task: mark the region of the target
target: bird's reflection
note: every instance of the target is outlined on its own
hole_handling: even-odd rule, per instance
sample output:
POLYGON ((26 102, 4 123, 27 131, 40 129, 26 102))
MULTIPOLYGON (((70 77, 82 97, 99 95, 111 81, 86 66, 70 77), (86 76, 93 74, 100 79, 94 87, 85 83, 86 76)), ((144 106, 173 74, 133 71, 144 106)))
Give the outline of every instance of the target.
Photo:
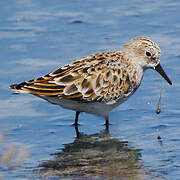
POLYGON ((44 161, 41 165, 42 169, 40 171, 41 176, 56 176, 69 178, 78 177, 83 177, 94 178, 92 177, 101 178, 108 178, 112 179, 117 178, 117 179, 126 178, 131 178, 135 179, 141 174, 146 174, 141 162, 140 157, 141 157, 140 150, 134 148, 128 145, 128 142, 112 137, 107 126, 104 131, 94 134, 88 135, 80 133, 78 127, 75 127, 76 135, 75 140, 71 143, 65 144, 63 149, 59 153, 52 154, 53 160, 44 161))

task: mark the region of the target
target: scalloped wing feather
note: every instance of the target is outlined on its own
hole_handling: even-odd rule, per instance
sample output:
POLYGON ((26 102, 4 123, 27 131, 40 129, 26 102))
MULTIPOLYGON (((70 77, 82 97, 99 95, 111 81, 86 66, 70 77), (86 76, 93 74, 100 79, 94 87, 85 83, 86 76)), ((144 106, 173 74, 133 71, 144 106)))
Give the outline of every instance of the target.
POLYGON ((65 98, 78 101, 97 101, 99 102, 104 101, 108 101, 116 99, 128 93, 131 88, 131 85, 129 73, 125 69, 124 61, 123 57, 120 52, 108 52, 89 56, 76 61, 62 67, 46 75, 39 78, 35 78, 34 80, 27 81, 15 86, 11 89, 18 91, 23 92, 25 91, 34 94, 42 96, 58 96, 61 98, 65 98))

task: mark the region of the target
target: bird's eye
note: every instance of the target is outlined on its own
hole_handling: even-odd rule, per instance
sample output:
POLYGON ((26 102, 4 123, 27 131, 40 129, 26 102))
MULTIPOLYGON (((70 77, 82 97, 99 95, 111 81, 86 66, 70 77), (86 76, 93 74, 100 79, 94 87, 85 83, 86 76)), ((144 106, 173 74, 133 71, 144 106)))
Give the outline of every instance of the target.
POLYGON ((150 57, 151 55, 152 54, 148 51, 146 51, 146 56, 150 57))

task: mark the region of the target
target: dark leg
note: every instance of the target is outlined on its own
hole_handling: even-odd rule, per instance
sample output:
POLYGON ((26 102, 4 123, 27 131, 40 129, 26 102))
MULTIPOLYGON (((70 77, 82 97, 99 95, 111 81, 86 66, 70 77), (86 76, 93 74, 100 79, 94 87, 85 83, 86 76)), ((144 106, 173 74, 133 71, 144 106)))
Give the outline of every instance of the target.
POLYGON ((106 130, 109 131, 109 117, 107 116, 105 120, 106 122, 105 121, 106 130))
POLYGON ((76 138, 79 138, 81 134, 80 133, 78 128, 79 127, 75 125, 74 127, 75 127, 76 134, 76 138))
POLYGON ((78 111, 76 111, 75 122, 74 121, 74 126, 78 126, 78 119, 80 112, 78 111))

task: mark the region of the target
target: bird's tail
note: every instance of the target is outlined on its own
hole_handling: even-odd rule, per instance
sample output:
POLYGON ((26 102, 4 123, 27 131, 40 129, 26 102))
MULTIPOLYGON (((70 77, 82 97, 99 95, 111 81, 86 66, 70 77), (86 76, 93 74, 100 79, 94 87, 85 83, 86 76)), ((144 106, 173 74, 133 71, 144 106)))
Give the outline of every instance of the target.
POLYGON ((23 87, 29 85, 29 83, 25 82, 23 82, 19 84, 14 84, 10 85, 10 89, 16 92, 17 93, 27 93, 27 91, 25 91, 23 87))
POLYGON ((19 84, 14 84, 10 85, 10 89, 15 91, 17 93, 30 93, 36 95, 53 96, 62 94, 64 87, 65 86, 60 85, 55 83, 55 82, 56 81, 52 82, 48 80, 52 80, 53 77, 47 76, 41 76, 43 77, 33 79, 33 80, 26 81, 19 84))

